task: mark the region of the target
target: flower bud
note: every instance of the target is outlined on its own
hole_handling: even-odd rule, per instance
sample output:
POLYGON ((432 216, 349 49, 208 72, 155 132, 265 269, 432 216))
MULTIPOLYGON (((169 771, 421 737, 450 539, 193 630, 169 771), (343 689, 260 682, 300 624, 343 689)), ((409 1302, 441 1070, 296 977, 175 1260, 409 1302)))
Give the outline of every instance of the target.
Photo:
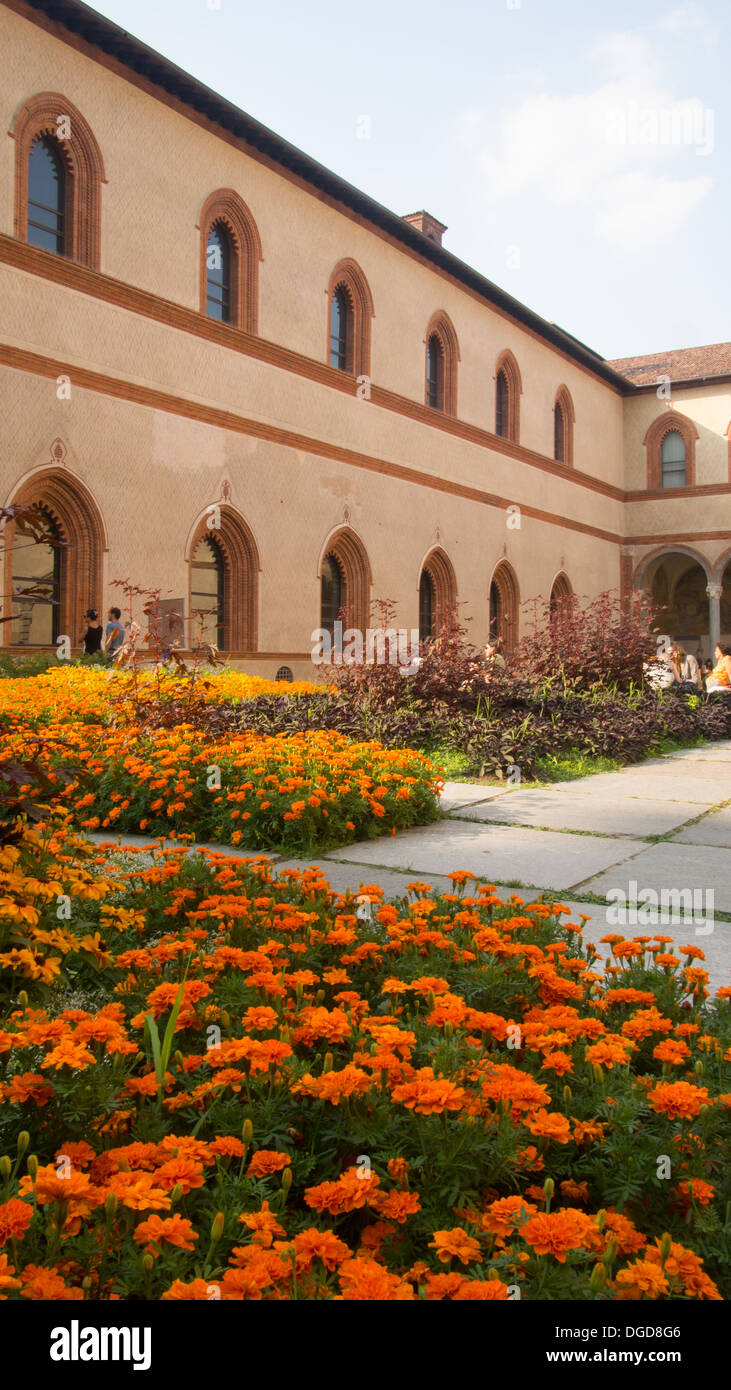
POLYGON ((252 1141, 253 1137, 253 1125, 251 1119, 247 1118, 244 1122, 242 1128, 242 1138, 245 1145, 249 1145, 252 1141))
POLYGON ((213 1219, 211 1226, 211 1244, 216 1243, 220 1239, 224 1229, 225 1221, 224 1213, 218 1211, 213 1219))
POLYGON ((607 1218, 607 1210, 602 1208, 596 1213, 595 1223, 599 1231, 603 1232, 606 1226, 607 1218))
POLYGON ((177 1049, 174 1055, 177 1066, 182 1069, 184 1065, 184 1057, 180 1049, 177 1049))
POLYGON ((12 1165, 9 1156, 3 1155, 0 1159, 0 1178, 7 1182, 9 1180, 12 1169, 12 1165))
POLYGON ((590 1286, 593 1292, 598 1293, 606 1286, 606 1270, 604 1264, 598 1263, 594 1267, 590 1279, 590 1286))
POLYGON ((115 1193, 109 1193, 105 1202, 105 1214, 107 1222, 111 1223, 115 1216, 119 1205, 118 1198, 115 1193))
POLYGON ((617 1256, 617 1247, 615 1243, 610 1242, 607 1247, 604 1253, 603 1260, 605 1264, 609 1264, 613 1263, 617 1256))
POLYGON ((175 1184, 175 1185, 170 1193, 170 1199, 171 1207, 176 1205, 179 1202, 183 1195, 183 1186, 179 1183, 175 1184))
POLYGON ((447 1021, 444 1025, 444 1035, 447 1040, 451 1040, 454 1030, 453 1024, 451 1021, 447 1021))
POLYGON ((34 1153, 28 1156, 26 1163, 27 1169, 32 1181, 35 1182, 36 1177, 38 1170, 38 1158, 34 1153))
POLYGON ((154 1267, 154 1258, 150 1253, 146 1253, 143 1258, 142 1264, 146 1274, 150 1274, 154 1267))
POLYGON ((555 1189, 555 1185, 554 1181, 551 1177, 547 1177, 544 1182, 543 1189, 545 1195, 548 1201, 553 1197, 555 1189))
POLYGON ((30 1140, 29 1132, 24 1130, 18 1134, 17 1143, 17 1150, 19 1158, 22 1158, 29 1146, 30 1140))
POLYGON ((82 1281, 82 1288, 87 1295, 91 1290, 93 1281, 89 1275, 86 1275, 82 1281))
POLYGON ((225 1031, 229 1031, 231 1026, 231 1021, 229 1013, 225 1010, 223 1010, 220 1016, 222 1028, 225 1031))
POLYGON ((566 1104, 568 1104, 572 1099, 572 1091, 570 1086, 567 1083, 563 1088, 563 1097, 566 1104))
POLYGON ((330 1051, 325 1054, 323 1065, 323 1073, 328 1073, 332 1070, 334 1061, 333 1055, 330 1051))
POLYGON ((665 1232, 663 1235, 660 1246, 661 1264, 664 1265, 671 1251, 672 1245, 672 1238, 669 1232, 665 1232))
POLYGON ((694 1070, 697 1075, 704 1075, 704 1062, 702 1059, 698 1059, 695 1063, 695 1067, 694 1070))
POLYGON ((292 1171, 290 1166, 286 1166, 282 1172, 281 1185, 286 1194, 292 1186, 293 1176, 292 1171))
POLYGON ((18 997, 18 1001, 21 1009, 25 1011, 28 1007, 28 1003, 29 1001, 27 992, 24 990, 20 990, 18 997))

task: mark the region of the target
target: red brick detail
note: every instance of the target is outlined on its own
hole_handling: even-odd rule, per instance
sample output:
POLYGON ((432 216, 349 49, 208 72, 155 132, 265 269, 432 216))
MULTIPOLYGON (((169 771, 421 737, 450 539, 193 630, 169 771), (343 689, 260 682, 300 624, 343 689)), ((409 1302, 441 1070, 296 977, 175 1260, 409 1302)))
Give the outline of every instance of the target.
MULTIPOLYGON (((458 339, 451 320, 446 312, 440 310, 433 314, 427 326, 425 340, 426 352, 432 338, 437 337, 443 360, 443 400, 441 408, 446 415, 457 415, 457 365, 460 359, 458 339)), ((427 392, 427 377, 425 364, 425 399, 428 405, 427 392)))
POLYGON ((374 307, 370 287, 363 271, 356 261, 348 258, 340 261, 334 268, 330 277, 327 291, 326 360, 329 364, 330 336, 330 322, 332 299, 338 289, 342 289, 348 302, 351 319, 348 340, 349 359, 346 371, 356 377, 364 375, 370 376, 371 353, 371 322, 374 316, 374 307))
POLYGON ((626 609, 629 605, 633 590, 634 562, 633 557, 631 553, 620 553, 620 580, 619 584, 620 594, 620 600, 622 607, 626 609))
POLYGON ((75 106, 60 93, 46 92, 30 97, 19 110, 11 133, 15 141, 15 236, 27 242, 28 202, 28 159, 31 147, 38 136, 51 136, 65 165, 65 254, 69 259, 94 269, 100 269, 101 249, 101 184, 106 181, 101 151, 88 123, 75 106), (58 139, 58 117, 67 117, 70 127, 70 138, 58 139))
POLYGON ((200 312, 206 315, 207 299, 207 258, 208 238, 211 227, 217 223, 223 224, 230 238, 232 256, 231 275, 231 324, 251 334, 256 334, 258 325, 258 263, 263 259, 261 241, 255 220, 240 195, 233 190, 224 188, 210 194, 202 208, 199 222, 200 236, 200 312))
POLYGON ((361 540, 351 528, 344 526, 332 536, 322 557, 332 556, 338 565, 342 578, 342 606, 347 614, 347 626, 365 632, 369 624, 372 577, 367 553, 361 540))
MULTIPOLYGON (((88 607, 103 612, 103 556, 106 546, 104 522, 96 503, 85 485, 66 471, 48 468, 31 477, 12 499, 14 505, 42 507, 55 521, 59 532, 60 606, 58 620, 59 633, 69 635, 74 646, 79 640, 83 614, 88 607)), ((12 569, 13 527, 11 522, 7 527, 5 553, 5 594, 12 594, 12 569)))
MULTIPOLYGON (((258 580, 260 565, 258 550, 252 533, 243 517, 232 506, 220 505, 220 528, 208 528, 208 516, 202 518, 190 544, 189 553, 192 557, 200 540, 205 538, 218 545, 224 564, 223 607, 224 650, 228 652, 252 653, 258 651, 258 580)), ((189 612, 192 612, 192 573, 189 565, 189 612)))
POLYGON ((522 380, 517 361, 512 351, 505 349, 500 355, 497 361, 495 374, 496 392, 496 411, 495 416, 497 433, 497 383, 499 375, 502 372, 506 381, 508 390, 508 431, 506 437, 515 443, 519 443, 520 427, 520 397, 522 393, 522 380))
POLYGON ((685 443, 686 453, 686 487, 692 487, 695 483, 695 442, 698 437, 696 426, 690 418, 681 414, 674 409, 668 409, 649 426, 643 441, 647 451, 647 488, 662 489, 662 466, 661 453, 663 440, 669 432, 676 431, 681 435, 685 443))

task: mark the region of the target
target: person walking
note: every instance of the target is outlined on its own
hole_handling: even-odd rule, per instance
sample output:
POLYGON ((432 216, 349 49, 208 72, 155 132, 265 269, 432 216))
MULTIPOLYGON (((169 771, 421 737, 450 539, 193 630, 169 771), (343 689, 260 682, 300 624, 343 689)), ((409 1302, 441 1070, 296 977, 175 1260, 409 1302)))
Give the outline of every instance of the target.
POLYGON ((83 640, 83 655, 89 655, 99 653, 102 647, 103 631, 97 610, 89 608, 84 615, 87 625, 83 640))
POLYGON ((113 607, 108 610, 106 629, 101 649, 111 656, 115 655, 123 645, 125 640, 125 629, 121 622, 121 610, 117 607, 113 607))

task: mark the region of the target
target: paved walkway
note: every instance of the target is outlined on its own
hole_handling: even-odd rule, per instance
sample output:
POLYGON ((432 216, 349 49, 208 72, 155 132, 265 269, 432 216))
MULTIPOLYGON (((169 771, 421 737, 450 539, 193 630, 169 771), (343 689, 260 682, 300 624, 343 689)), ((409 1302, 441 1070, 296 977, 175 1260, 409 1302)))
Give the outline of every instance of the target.
MULTIPOLYGON (((453 891, 447 873, 464 869, 493 884, 502 897, 516 891, 529 902, 544 892, 570 906, 574 921, 580 911, 590 916, 584 935, 606 954, 598 939, 612 930, 629 936, 660 931, 678 945, 695 944, 705 952, 713 989, 731 982, 731 744, 730 740, 655 758, 619 771, 541 787, 512 788, 447 782, 441 804, 446 816, 436 824, 352 845, 307 862, 271 855, 278 870, 320 863, 336 891, 378 883, 389 897, 404 895, 407 884, 416 878, 444 891, 453 891)), ((128 843, 150 843, 143 836, 123 836, 128 843)), ((245 858, 251 853, 210 846, 245 858)))

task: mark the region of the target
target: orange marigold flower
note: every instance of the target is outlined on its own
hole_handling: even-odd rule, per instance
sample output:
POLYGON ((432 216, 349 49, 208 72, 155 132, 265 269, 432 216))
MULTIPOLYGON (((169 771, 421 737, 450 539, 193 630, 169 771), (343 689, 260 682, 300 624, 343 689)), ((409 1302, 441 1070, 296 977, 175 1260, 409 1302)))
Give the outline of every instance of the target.
POLYGON ((684 1081, 660 1083, 648 1096, 649 1103, 656 1112, 666 1114, 671 1119, 693 1119, 700 1111, 711 1103, 707 1088, 696 1087, 684 1081))
POLYGON ((416 1213, 422 1208, 418 1194, 413 1192, 394 1191, 388 1194, 379 1195, 378 1200, 371 1203, 383 1218, 394 1220, 400 1224, 404 1224, 408 1216, 416 1213))
POLYGON ((574 1249, 591 1248, 595 1228, 592 1220, 584 1213, 572 1208, 564 1208, 552 1213, 538 1213, 530 1218, 521 1230, 522 1237, 535 1251, 538 1255, 552 1255, 559 1263, 565 1263, 567 1252, 574 1249))
POLYGON ((449 1230, 435 1231, 433 1240, 428 1245, 437 1251, 440 1261, 446 1263, 451 1259, 456 1258, 466 1265, 474 1261, 478 1261, 481 1256, 481 1248, 478 1240, 470 1236, 460 1226, 449 1230))
POLYGON ((0 1206, 0 1246, 4 1245, 9 1239, 22 1239, 33 1216, 33 1209, 28 1203, 12 1198, 0 1206))
POLYGON ((543 1137, 551 1139, 560 1144, 567 1144, 571 1138, 571 1129, 568 1119, 558 1112, 549 1112, 544 1109, 539 1109, 532 1119, 525 1119, 526 1127, 537 1137, 543 1137))
POLYGON ((339 1280, 343 1299, 347 1301, 402 1301, 413 1300, 415 1296, 412 1286, 397 1275, 391 1273, 375 1260, 359 1257, 343 1262, 339 1271, 339 1280))
POLYGON ((252 1242, 267 1248, 271 1246, 274 1235, 283 1236, 287 1233, 278 1222, 274 1214, 270 1211, 268 1201, 264 1201, 260 1211, 256 1213, 245 1213, 239 1216, 239 1221, 253 1231, 252 1242))
POLYGON ((308 1206, 321 1212, 327 1211, 334 1215, 352 1211, 365 1207, 369 1202, 379 1183, 379 1177, 376 1173, 363 1174, 356 1168, 350 1168, 335 1181, 326 1181, 305 1190, 305 1201, 308 1206))
POLYGON ((646 1260, 638 1260, 618 1272, 615 1281, 617 1288, 622 1290, 629 1299, 640 1299, 644 1296, 655 1299, 669 1291, 668 1283, 661 1266, 646 1260))
POLYGON ((391 1095, 393 1100, 418 1113, 425 1114, 440 1114, 446 1111, 457 1111, 462 1109, 467 1099, 466 1091, 445 1078, 435 1078, 432 1067, 425 1067, 418 1070, 414 1079, 393 1088, 391 1095))
POLYGON ((292 1163, 289 1154, 271 1150, 259 1150, 252 1158, 247 1169, 247 1176, 251 1178, 258 1178, 268 1176, 283 1169, 292 1163))
MULTIPOLYGON (((190 1251, 194 1250, 194 1242, 199 1238, 190 1220, 176 1214, 168 1218, 163 1218, 153 1215, 145 1219, 137 1225, 133 1237, 136 1242, 151 1246, 153 1242, 158 1245, 165 1243, 190 1251)), ((151 1253, 156 1253, 152 1248, 151 1253)))
MULTIPOLYGON (((524 1224, 528 1217, 536 1213, 538 1209, 534 1204, 525 1201, 522 1195, 514 1195, 504 1198, 498 1199, 489 1204, 481 1218, 480 1224, 483 1230, 501 1237, 507 1237, 518 1227, 524 1224)), ((542 1201, 544 1194, 542 1189, 538 1189, 542 1201)))
POLYGON ((352 1256, 350 1248, 331 1231, 320 1231, 313 1227, 298 1233, 291 1242, 296 1254, 296 1267, 298 1272, 309 1270, 314 1260, 319 1259, 330 1272, 352 1256))
POLYGON ((509 1290, 507 1285, 498 1279, 491 1279, 487 1281, 463 1279, 461 1286, 454 1295, 454 1301, 509 1301, 509 1290))

